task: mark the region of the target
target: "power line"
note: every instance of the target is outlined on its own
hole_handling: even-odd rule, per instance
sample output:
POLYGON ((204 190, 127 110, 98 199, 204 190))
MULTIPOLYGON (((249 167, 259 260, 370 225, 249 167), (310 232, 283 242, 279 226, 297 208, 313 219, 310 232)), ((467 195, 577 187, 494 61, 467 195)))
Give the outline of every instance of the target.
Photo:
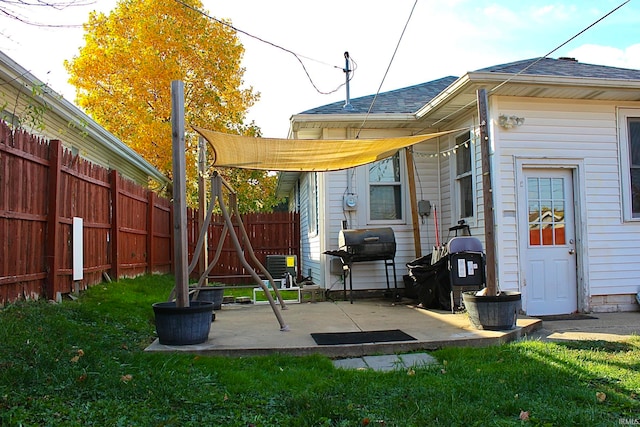
MULTIPOLYGON (((546 58, 567 44, 593 27, 625 5, 631 1, 627 0, 622 3, 592 23, 553 49, 543 56, 539 58, 525 67, 524 68, 489 90, 489 94, 493 93, 516 77, 522 74, 527 70, 542 60, 546 58)), ((454 111, 446 115, 430 125, 429 127, 433 127, 459 112, 468 108, 477 102, 475 100, 468 103, 454 111)), ((417 133, 423 132, 426 128, 422 128, 417 133)))
POLYGON ((316 85, 301 58, 316 62, 323 65, 342 70, 342 67, 333 65, 302 55, 296 53, 291 50, 252 34, 238 28, 229 23, 214 17, 180 0, 174 0, 178 3, 187 8, 199 13, 209 19, 234 30, 235 32, 240 33, 277 49, 281 50, 294 56, 302 67, 309 81, 313 87, 319 94, 326 95, 333 94, 342 88, 347 83, 345 82, 339 85, 335 89, 328 91, 321 91, 316 85))
POLYGON ((359 138, 360 133, 366 122, 370 114, 382 87, 388 73, 393 62, 403 37, 410 21, 418 1, 419 0, 415 0, 414 4, 408 17, 405 24, 388 65, 380 84, 376 93, 371 103, 363 121, 358 130, 356 137, 356 139, 359 138))

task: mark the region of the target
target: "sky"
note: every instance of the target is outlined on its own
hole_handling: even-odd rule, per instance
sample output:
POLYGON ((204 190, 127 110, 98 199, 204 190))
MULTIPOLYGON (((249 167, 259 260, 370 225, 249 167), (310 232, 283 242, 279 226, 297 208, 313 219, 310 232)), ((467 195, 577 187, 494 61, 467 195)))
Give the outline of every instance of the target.
MULTIPOLYGON (((595 22, 622 4, 625 0, 322 0, 203 0, 204 8, 212 17, 228 19, 238 29, 295 53, 306 66, 306 73, 296 56, 242 33, 237 34, 245 49, 242 65, 245 69, 244 85, 260 93, 260 100, 248 111, 248 121, 254 120, 265 137, 287 138, 291 116, 309 109, 335 102, 345 102, 346 90, 338 87, 345 82, 345 55, 347 51, 357 65, 350 83, 351 99, 397 89, 449 76, 461 76, 467 72, 490 66, 547 55, 553 58, 568 56, 585 63, 640 69, 640 0, 630 0, 618 10, 588 29, 595 22)), ((62 62, 76 56, 84 42, 82 26, 92 9, 108 14, 117 4, 115 0, 81 0, 85 5, 58 9, 26 7, 17 11, 21 18, 40 24, 66 26, 57 28, 30 25, 0 16, 0 50, 72 103, 75 98, 75 89, 67 83, 68 76, 62 62)))

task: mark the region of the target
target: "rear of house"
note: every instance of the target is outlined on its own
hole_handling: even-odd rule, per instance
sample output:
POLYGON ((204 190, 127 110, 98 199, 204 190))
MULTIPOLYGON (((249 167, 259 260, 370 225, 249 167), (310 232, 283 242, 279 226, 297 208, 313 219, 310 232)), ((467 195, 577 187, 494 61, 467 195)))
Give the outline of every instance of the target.
MULTIPOLYGON (((450 77, 379 95, 371 113, 366 115, 373 96, 352 99, 353 109, 343 109, 343 103, 330 104, 292 116, 291 137, 305 139, 368 138, 410 135, 451 130, 449 135, 415 145, 387 159, 357 168, 327 173, 281 174, 280 193, 290 195, 291 208, 301 211, 302 272, 327 289, 342 290, 342 278, 333 258, 322 253, 337 248, 340 229, 392 227, 397 241, 397 282, 401 285, 406 263, 448 240, 455 232, 448 231, 464 219, 472 234, 484 242, 484 211, 478 113, 476 101, 478 88, 488 92, 490 162, 494 204, 497 282, 500 289, 522 291, 524 312, 531 315, 637 310, 635 296, 640 290, 640 156, 640 71, 578 63, 571 59, 537 58, 470 72, 459 78, 450 77)), ((355 290, 386 289, 384 263, 372 262, 353 265, 353 282, 355 290)))

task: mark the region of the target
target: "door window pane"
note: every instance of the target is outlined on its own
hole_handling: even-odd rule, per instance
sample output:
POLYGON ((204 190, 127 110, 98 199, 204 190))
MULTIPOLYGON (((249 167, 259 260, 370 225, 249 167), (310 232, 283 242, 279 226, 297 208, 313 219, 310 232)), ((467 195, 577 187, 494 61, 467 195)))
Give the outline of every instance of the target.
POLYGON ((565 199, 564 180, 561 178, 528 178, 527 186, 528 190, 529 242, 529 246, 542 246, 562 245, 566 244, 565 223, 565 199))

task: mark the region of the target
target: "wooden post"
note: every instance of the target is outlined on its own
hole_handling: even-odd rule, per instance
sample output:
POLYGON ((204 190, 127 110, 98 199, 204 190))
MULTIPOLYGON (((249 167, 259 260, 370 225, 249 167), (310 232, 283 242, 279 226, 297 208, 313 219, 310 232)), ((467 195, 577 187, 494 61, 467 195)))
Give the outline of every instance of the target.
POLYGON ((415 181, 415 177, 413 151, 411 147, 405 149, 408 179, 409 193, 411 208, 412 225, 413 231, 415 254, 415 258, 419 258, 422 256, 419 223, 415 181))
POLYGON ((188 257, 186 193, 186 169, 185 146, 184 99, 184 83, 180 81, 172 81, 171 85, 172 101, 172 142, 173 196, 174 216, 173 223, 174 245, 175 273, 176 307, 189 307, 188 288, 188 257))
POLYGON ((497 296, 495 248, 494 223, 494 209, 492 192, 491 171, 491 162, 489 146, 490 140, 488 125, 488 101, 485 89, 478 89, 477 94, 477 99, 480 128, 480 137, 482 164, 482 178, 484 210, 485 244, 486 258, 486 284, 488 296, 497 296))
MULTIPOLYGON (((207 194, 206 177, 205 177, 207 168, 206 159, 206 145, 205 140, 201 135, 198 140, 198 189, 199 197, 198 230, 201 230, 205 222, 207 207, 207 194)), ((203 249, 200 254, 194 254, 195 257, 199 255, 198 268, 198 275, 203 274, 207 268, 208 264, 208 233, 204 235, 203 249)), ((205 287, 208 283, 208 278, 204 278, 204 283, 205 287)))
POLYGON ((57 295, 59 292, 59 282, 58 278, 59 268, 59 261, 56 255, 58 236, 60 193, 60 188, 62 153, 62 143, 58 140, 50 140, 50 146, 48 184, 48 200, 47 233, 45 251, 45 255, 47 271, 46 295, 49 300, 58 300, 57 295))
POLYGON ((118 253, 119 231, 120 225, 119 204, 120 182, 120 177, 117 170, 111 170, 110 174, 111 178, 111 201, 112 207, 111 230, 111 279, 115 281, 119 280, 120 274, 120 265, 118 253))

